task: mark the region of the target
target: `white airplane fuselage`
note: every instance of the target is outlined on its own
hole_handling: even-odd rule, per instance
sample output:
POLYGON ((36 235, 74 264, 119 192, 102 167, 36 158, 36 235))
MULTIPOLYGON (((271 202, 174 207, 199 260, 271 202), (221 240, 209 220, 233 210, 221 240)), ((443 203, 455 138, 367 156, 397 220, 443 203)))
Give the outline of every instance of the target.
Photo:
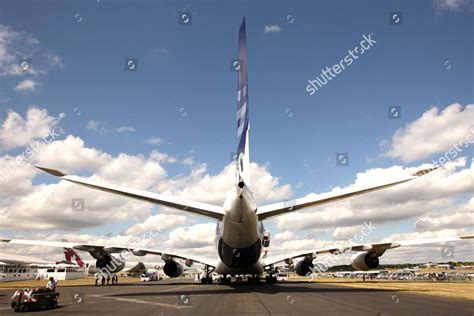
POLYGON ((257 205, 251 193, 246 187, 242 188, 237 187, 229 193, 223 205, 225 212, 223 219, 217 223, 216 234, 215 240, 220 261, 217 265, 215 272, 222 274, 261 274, 264 268, 260 262, 263 248, 262 241, 264 230, 263 223, 259 221, 256 213, 257 209, 257 205))

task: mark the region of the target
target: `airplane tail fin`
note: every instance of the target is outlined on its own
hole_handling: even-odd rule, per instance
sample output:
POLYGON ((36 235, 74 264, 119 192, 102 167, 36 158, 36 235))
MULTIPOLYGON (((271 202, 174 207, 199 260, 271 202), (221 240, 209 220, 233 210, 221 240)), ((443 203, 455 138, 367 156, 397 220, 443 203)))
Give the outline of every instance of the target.
POLYGON ((246 28, 245 18, 244 18, 240 27, 239 34, 238 59, 239 60, 238 83, 237 121, 237 150, 236 154, 237 164, 237 179, 239 187, 250 184, 249 173, 249 167, 250 163, 249 158, 249 132, 250 128, 249 119, 248 89, 247 66, 246 28))
MULTIPOLYGON (((63 248, 65 256, 66 262, 73 262, 73 259, 75 259, 75 263, 80 267, 82 268, 85 264, 84 263, 75 250, 71 248, 63 248)), ((64 241, 66 240, 61 240, 64 241)))

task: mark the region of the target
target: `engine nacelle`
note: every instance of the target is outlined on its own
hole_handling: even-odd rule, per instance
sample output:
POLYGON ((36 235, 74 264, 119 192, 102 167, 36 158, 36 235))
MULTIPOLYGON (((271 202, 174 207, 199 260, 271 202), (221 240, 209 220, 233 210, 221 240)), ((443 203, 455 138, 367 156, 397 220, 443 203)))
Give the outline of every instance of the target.
POLYGON ((184 270, 184 266, 181 264, 172 259, 167 261, 166 261, 164 266, 163 269, 164 273, 169 277, 171 278, 175 278, 180 276, 183 274, 184 270))
POLYGON ((314 266, 312 262, 312 259, 306 257, 306 258, 296 263, 295 267, 295 271, 298 275, 302 276, 306 276, 311 273, 314 266))
POLYGON ((110 255, 105 257, 101 259, 97 259, 96 264, 97 269, 102 272, 108 274, 112 273, 116 273, 124 269, 125 265, 125 262, 120 259, 120 257, 110 255))
POLYGON ((368 270, 377 268, 379 265, 379 255, 373 252, 365 252, 367 253, 358 254, 354 254, 351 258, 351 264, 354 269, 360 271, 366 271, 368 270))

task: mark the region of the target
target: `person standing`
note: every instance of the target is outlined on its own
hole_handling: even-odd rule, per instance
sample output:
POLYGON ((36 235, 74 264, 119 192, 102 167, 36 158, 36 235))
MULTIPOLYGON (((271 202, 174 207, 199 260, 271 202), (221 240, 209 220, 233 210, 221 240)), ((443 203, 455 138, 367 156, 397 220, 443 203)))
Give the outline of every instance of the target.
POLYGON ((98 284, 99 279, 99 275, 97 272, 95 275, 95 286, 99 285, 98 284))
POLYGON ((107 274, 107 285, 109 285, 110 281, 110 274, 107 274))
POLYGON ((105 283, 105 277, 102 273, 101 280, 101 285, 104 285, 105 283))
POLYGON ((54 291, 56 290, 57 285, 57 281, 52 277, 50 277, 46 287, 54 291))

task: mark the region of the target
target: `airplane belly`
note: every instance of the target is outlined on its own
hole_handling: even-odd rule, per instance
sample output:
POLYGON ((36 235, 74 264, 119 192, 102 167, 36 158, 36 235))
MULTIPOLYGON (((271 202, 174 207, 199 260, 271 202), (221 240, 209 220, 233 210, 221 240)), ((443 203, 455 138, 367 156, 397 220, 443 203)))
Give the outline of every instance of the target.
POLYGON ((244 268, 234 268, 227 265, 223 262, 219 262, 215 270, 215 272, 220 274, 235 275, 256 274, 262 274, 264 270, 262 264, 258 261, 251 266, 244 268))

